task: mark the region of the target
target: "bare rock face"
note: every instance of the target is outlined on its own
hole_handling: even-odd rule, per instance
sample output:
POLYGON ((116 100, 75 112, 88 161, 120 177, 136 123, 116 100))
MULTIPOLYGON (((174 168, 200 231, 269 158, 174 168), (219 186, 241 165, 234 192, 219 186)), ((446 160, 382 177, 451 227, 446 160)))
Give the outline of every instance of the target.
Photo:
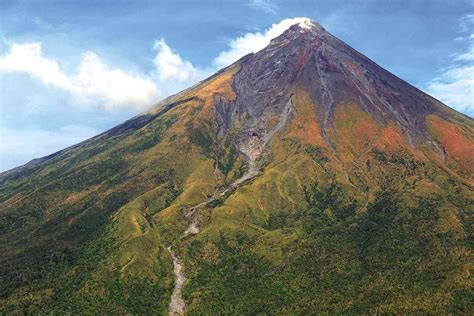
POLYGON ((298 87, 308 91, 312 100, 322 135, 328 146, 333 147, 326 135, 326 130, 332 127, 335 108, 341 104, 356 104, 365 112, 382 125, 392 122, 405 134, 409 142, 413 144, 418 141, 431 140, 425 131, 425 116, 434 113, 442 115, 434 99, 385 70, 329 33, 320 25, 312 21, 308 21, 293 26, 276 38, 264 49, 254 54, 247 55, 239 61, 241 70, 235 75, 232 86, 237 98, 229 103, 217 98, 215 103, 216 119, 220 135, 225 135, 232 131, 233 142, 240 151, 255 158, 263 143, 263 139, 272 129, 270 121, 280 120, 287 110, 286 106, 290 100, 294 89, 298 87))

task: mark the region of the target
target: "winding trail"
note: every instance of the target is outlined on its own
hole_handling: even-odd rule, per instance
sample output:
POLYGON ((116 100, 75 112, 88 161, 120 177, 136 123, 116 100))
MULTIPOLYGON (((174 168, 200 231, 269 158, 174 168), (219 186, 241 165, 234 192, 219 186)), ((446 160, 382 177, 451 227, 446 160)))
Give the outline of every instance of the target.
MULTIPOLYGON (((245 159, 248 170, 239 178, 225 188, 220 190, 216 190, 212 197, 190 208, 185 216, 189 223, 181 238, 184 239, 200 232, 198 216, 198 210, 224 196, 231 191, 235 189, 245 182, 255 177, 261 173, 261 168, 259 159, 265 148, 275 133, 284 127, 290 118, 293 110, 291 96, 278 122, 267 134, 263 136, 260 143, 252 150, 255 152, 249 153, 248 150, 239 150, 245 159)), ((169 306, 169 316, 185 315, 186 305, 182 295, 183 286, 187 279, 183 273, 184 267, 180 259, 173 250, 170 245, 167 249, 172 258, 173 266, 173 271, 175 278, 175 284, 169 306)))

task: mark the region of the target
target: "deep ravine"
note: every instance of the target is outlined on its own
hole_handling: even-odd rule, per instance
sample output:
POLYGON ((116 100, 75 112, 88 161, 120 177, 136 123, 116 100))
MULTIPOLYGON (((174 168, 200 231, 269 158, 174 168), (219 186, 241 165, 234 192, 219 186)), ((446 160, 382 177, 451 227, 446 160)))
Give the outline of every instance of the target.
MULTIPOLYGON (((224 196, 244 183, 260 174, 260 158, 266 146, 269 142, 274 134, 284 127, 291 117, 293 110, 292 101, 290 97, 277 125, 270 130, 267 134, 263 136, 260 142, 253 142, 259 144, 256 146, 246 146, 246 148, 240 148, 240 152, 245 158, 248 169, 243 175, 225 188, 216 191, 212 197, 190 208, 185 216, 189 223, 181 238, 183 239, 199 233, 199 229, 198 210, 224 196)), ((184 274, 184 266, 182 262, 170 245, 167 249, 172 259, 175 284, 173 292, 170 300, 169 309, 169 316, 185 315, 186 308, 186 304, 182 296, 183 287, 187 279, 184 274)))

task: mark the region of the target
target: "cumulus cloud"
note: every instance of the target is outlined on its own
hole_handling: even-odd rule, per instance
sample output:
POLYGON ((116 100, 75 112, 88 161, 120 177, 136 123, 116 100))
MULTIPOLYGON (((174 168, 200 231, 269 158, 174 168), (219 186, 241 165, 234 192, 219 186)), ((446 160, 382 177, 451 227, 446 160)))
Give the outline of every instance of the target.
POLYGON ((154 47, 156 54, 153 61, 155 68, 151 73, 151 76, 156 79, 163 96, 167 96, 189 87, 194 84, 207 77, 217 70, 216 68, 212 67, 203 68, 197 67, 190 62, 184 59, 166 43, 165 39, 161 39, 155 42, 154 47))
POLYGON ((83 103, 103 106, 107 108, 140 107, 158 99, 158 90, 154 82, 145 76, 127 73, 119 69, 110 68, 93 52, 85 52, 75 74, 67 74, 61 68, 58 62, 43 55, 41 43, 34 42, 32 43, 16 44, 11 45, 9 52, 0 58, 0 72, 7 73, 19 72, 27 74, 39 80, 45 84, 69 92, 77 99, 83 103))
POLYGON ((6 55, 0 58, 0 72, 22 72, 32 76, 40 80, 46 84, 61 88, 67 90, 72 89, 68 78, 62 71, 59 65, 56 61, 43 57, 41 43, 31 43, 19 44, 15 43, 11 45, 10 50, 6 55))
POLYGON ((190 62, 185 60, 166 43, 164 39, 159 39, 155 44, 153 48, 156 52, 153 62, 154 68, 146 74, 139 74, 129 73, 117 68, 110 68, 95 52, 85 52, 76 68, 75 73, 66 73, 57 61, 44 55, 41 43, 37 42, 21 43, 13 43, 6 54, 0 57, 0 73, 23 73, 42 82, 46 85, 54 87, 70 93, 80 104, 103 107, 110 109, 126 108, 131 109, 142 109, 151 105, 159 99, 195 83, 211 74, 214 68, 203 69, 196 67, 190 62))
MULTIPOLYGON (((461 38, 468 41, 468 47, 466 51, 458 55, 453 59, 453 63, 445 69, 434 79, 427 83, 426 88, 427 92, 440 100, 449 106, 461 112, 474 116, 474 34, 470 34, 461 38)), ((460 25, 461 31, 470 31, 469 25, 474 25, 474 15, 467 15, 460 19, 460 25)))
POLYGON ((77 95, 85 95, 87 99, 96 98, 103 100, 105 107, 124 107, 135 106, 142 107, 150 104, 150 102, 156 101, 159 95, 157 86, 151 79, 146 76, 129 74, 119 69, 112 69, 105 65, 97 55, 91 52, 84 54, 77 74, 70 79, 77 95))
POLYGON ((158 51, 154 59, 154 62, 158 76, 161 81, 174 80, 184 82, 190 82, 196 80, 198 77, 198 71, 189 61, 185 61, 175 52, 168 46, 164 39, 160 39, 154 43, 154 49, 158 51))
POLYGON ((285 19, 276 24, 274 24, 263 32, 247 33, 240 37, 233 39, 228 43, 229 49, 222 52, 215 58, 214 65, 219 68, 227 66, 236 61, 243 56, 250 53, 254 53, 262 49, 268 45, 272 39, 280 35, 291 26, 308 20, 307 18, 301 17, 291 18, 285 19))

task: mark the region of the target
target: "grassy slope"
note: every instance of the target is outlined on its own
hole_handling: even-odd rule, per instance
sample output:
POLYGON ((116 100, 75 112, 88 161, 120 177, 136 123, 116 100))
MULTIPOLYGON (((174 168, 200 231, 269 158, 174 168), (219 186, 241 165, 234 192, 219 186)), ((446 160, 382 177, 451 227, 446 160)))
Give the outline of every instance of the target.
POLYGON ((2 253, 8 254, 2 257, 2 298, 0 306, 28 306, 34 303, 33 310, 44 304, 45 311, 56 305, 59 310, 80 306, 120 312, 132 310, 120 303, 125 295, 134 300, 148 291, 154 301, 158 294, 157 304, 141 304, 153 310, 166 310, 170 286, 170 264, 163 250, 159 229, 153 217, 170 204, 181 193, 185 181, 196 166, 200 166, 203 162, 199 152, 188 143, 179 140, 185 131, 183 126, 196 114, 201 106, 199 101, 179 106, 136 132, 77 151, 67 158, 58 162, 52 161, 36 173, 8 183, 3 186, 5 197, 1 207, 2 213, 2 253), (126 294, 129 284, 135 284, 136 290, 126 294), (8 297, 11 290, 17 288, 17 293, 13 297, 8 297), (178 142, 183 142, 178 153, 175 148, 178 142), (116 282, 111 284, 104 281, 110 278, 116 282), (150 286, 161 289, 152 293, 150 286), (8 197, 13 190, 16 194, 8 197), (123 278, 130 275, 130 280, 123 278), (44 287, 50 290, 43 292, 44 287))
POLYGON ((3 182, 0 192, 0 211, 2 215, 0 222, 0 249, 5 255, 1 258, 0 311, 10 312, 24 310, 34 313, 52 311, 114 312, 119 314, 165 312, 173 284, 170 259, 163 249, 168 243, 176 239, 187 223, 179 214, 179 206, 202 201, 202 190, 210 191, 215 181, 212 157, 217 149, 212 142, 204 153, 202 146, 194 145, 203 139, 195 133, 205 128, 201 125, 211 113, 208 100, 212 100, 213 92, 217 91, 230 98, 228 82, 237 68, 230 68, 228 72, 224 72, 201 85, 194 93, 194 100, 180 104, 144 127, 126 134, 104 138, 89 143, 51 160, 16 178, 3 182))
MULTIPOLYGON (((463 180, 467 175, 460 173, 466 158, 458 148, 448 149, 449 168, 440 169, 428 153, 413 152, 395 126, 379 126, 354 105, 340 105, 335 115, 335 131, 328 131, 330 139, 336 144, 337 158, 326 146, 320 134, 313 108, 306 92, 297 89, 295 96, 296 113, 290 125, 273 139, 262 174, 238 189, 226 199, 200 212, 201 233, 187 240, 179 239, 187 224, 183 214, 190 206, 202 202, 218 188, 241 174, 242 163, 227 143, 216 142, 211 122, 213 95, 216 91, 229 100, 234 97, 229 85, 234 69, 230 69, 181 98, 194 95, 199 98, 179 106, 137 131, 101 142, 93 143, 70 154, 64 159, 53 160, 24 177, 4 183, 0 192, 1 223, 0 250, 7 255, 1 259, 0 310, 8 312, 25 310, 33 313, 75 311, 87 313, 165 313, 173 284, 170 259, 163 248, 172 243, 184 262, 189 281, 184 292, 190 314, 215 313, 253 314, 258 313, 371 312, 467 312, 472 309, 472 279, 469 274, 472 257, 472 188, 463 180), (216 156, 221 173, 214 170, 216 156)), ((440 132, 438 118, 429 118, 436 136, 446 143, 453 137, 472 137, 469 125, 440 132)))
POLYGON ((348 313, 375 312, 411 313, 415 312, 466 313, 472 310, 472 246, 468 243, 472 235, 473 189, 454 179, 420 154, 413 153, 394 126, 380 127, 354 106, 340 107, 345 113, 336 114, 336 135, 339 159, 335 160, 317 135, 311 137, 311 127, 302 132, 309 106, 303 92, 297 97, 296 108, 297 116, 289 127, 273 141, 270 163, 266 166, 263 174, 239 189, 221 205, 207 212, 207 225, 199 235, 188 241, 185 264, 190 279, 185 292, 191 314, 209 313, 254 314, 334 312, 348 313), (320 183, 314 194, 317 198, 304 199, 305 187, 316 181, 320 183), (343 166, 350 179, 346 180, 339 164, 343 166))

